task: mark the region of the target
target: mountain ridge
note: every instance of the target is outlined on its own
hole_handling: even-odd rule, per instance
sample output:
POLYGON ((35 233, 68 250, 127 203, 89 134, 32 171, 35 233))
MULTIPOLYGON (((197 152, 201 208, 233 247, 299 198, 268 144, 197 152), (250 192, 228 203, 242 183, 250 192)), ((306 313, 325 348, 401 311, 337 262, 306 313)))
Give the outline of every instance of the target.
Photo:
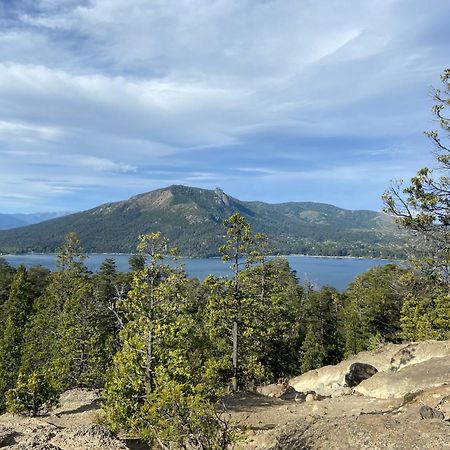
POLYGON ((53 252, 61 245, 64 235, 70 231, 78 232, 86 252, 134 252, 139 234, 160 230, 185 256, 216 256, 218 248, 225 239, 224 219, 236 211, 245 216, 255 232, 263 232, 268 235, 274 247, 282 254, 300 254, 350 256, 395 257, 401 253, 401 245, 397 231, 388 216, 369 210, 348 210, 324 203, 304 202, 267 203, 259 201, 242 201, 227 194, 220 188, 211 190, 180 185, 171 186, 136 195, 126 200, 107 203, 91 209, 17 229, 0 231, 0 252, 53 252))
POLYGON ((55 218, 61 217, 73 213, 73 211, 56 211, 54 212, 23 213, 0 213, 0 230, 3 230, 21 227, 41 222, 55 218))

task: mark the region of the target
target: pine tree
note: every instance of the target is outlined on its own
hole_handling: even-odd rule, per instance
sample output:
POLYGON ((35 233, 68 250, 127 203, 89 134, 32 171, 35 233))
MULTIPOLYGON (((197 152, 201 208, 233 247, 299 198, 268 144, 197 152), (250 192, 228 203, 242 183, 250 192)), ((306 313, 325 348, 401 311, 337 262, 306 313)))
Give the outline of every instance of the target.
MULTIPOLYGON (((167 240, 158 233, 140 236, 139 252, 148 255, 146 267, 134 272, 132 286, 125 301, 120 305, 125 315, 124 326, 120 332, 120 349, 115 356, 109 372, 105 393, 107 400, 104 409, 106 423, 114 430, 125 430, 142 438, 153 448, 185 448, 189 444, 196 445, 200 442, 206 443, 221 436, 228 440, 229 434, 216 415, 215 405, 210 400, 210 387, 205 381, 205 361, 197 347, 199 332, 194 313, 196 309, 191 296, 191 286, 183 270, 173 269, 162 263, 163 252, 167 252, 167 240)), ((202 448, 227 448, 223 447, 209 447, 205 444, 202 448)))
POLYGON ((21 365, 21 371, 26 376, 44 370, 51 360, 58 356, 57 344, 58 340, 58 331, 61 327, 61 318, 64 306, 78 291, 81 279, 86 276, 87 271, 82 262, 84 258, 79 240, 75 233, 69 233, 57 257, 59 271, 53 273, 49 276, 48 283, 42 295, 33 304, 34 313, 32 319, 26 326, 24 334, 24 346, 21 365))
POLYGON ((4 393, 15 385, 19 370, 22 352, 23 338, 23 332, 31 311, 31 304, 30 287, 25 267, 21 265, 18 268, 12 282, 8 300, 2 306, 2 311, 5 321, 2 335, 0 341, 0 408, 3 409, 4 405, 4 393))
POLYGON ((242 381, 242 377, 240 365, 240 336, 242 325, 243 296, 240 284, 240 274, 242 267, 248 264, 248 261, 243 260, 251 251, 253 242, 250 226, 243 216, 236 212, 228 219, 224 221, 228 238, 225 244, 221 246, 219 250, 223 255, 222 259, 225 261, 232 261, 231 268, 233 272, 233 278, 229 284, 231 294, 227 296, 228 300, 228 308, 232 311, 233 321, 231 331, 232 345, 233 343, 232 354, 233 376, 231 381, 233 390, 236 391, 241 387, 242 381))
POLYGON ((325 350, 321 339, 317 337, 313 330, 311 324, 308 328, 305 339, 301 347, 302 353, 301 372, 303 373, 323 366, 325 361, 325 350))

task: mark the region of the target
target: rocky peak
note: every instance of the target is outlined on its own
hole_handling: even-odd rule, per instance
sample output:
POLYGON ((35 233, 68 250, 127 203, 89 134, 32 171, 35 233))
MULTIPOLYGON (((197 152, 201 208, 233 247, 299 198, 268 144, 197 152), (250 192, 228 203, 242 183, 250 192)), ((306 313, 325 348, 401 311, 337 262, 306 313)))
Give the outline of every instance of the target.
POLYGON ((215 201, 216 199, 217 203, 222 204, 226 206, 230 206, 230 202, 231 203, 229 198, 220 187, 216 187, 214 191, 215 197, 215 201))

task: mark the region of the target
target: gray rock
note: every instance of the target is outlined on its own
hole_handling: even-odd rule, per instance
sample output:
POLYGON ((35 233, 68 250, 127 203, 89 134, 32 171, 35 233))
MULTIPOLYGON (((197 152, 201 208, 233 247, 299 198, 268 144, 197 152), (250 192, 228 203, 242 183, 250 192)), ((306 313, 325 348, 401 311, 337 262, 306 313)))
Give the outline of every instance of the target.
POLYGON ((442 420, 444 419, 444 415, 442 412, 435 409, 427 405, 422 405, 419 409, 419 413, 421 418, 424 419, 438 419, 442 420))
POLYGON ((408 394, 418 393, 422 390, 440 386, 447 384, 450 380, 450 356, 445 357, 433 358, 423 362, 405 367, 396 372, 379 372, 372 377, 362 382, 354 389, 356 393, 367 396, 381 399, 396 398, 401 398, 408 394))
POLYGON ((375 375, 379 371, 375 367, 369 364, 356 362, 350 365, 348 373, 345 376, 345 381, 346 385, 350 387, 354 387, 358 385, 363 381, 375 375))

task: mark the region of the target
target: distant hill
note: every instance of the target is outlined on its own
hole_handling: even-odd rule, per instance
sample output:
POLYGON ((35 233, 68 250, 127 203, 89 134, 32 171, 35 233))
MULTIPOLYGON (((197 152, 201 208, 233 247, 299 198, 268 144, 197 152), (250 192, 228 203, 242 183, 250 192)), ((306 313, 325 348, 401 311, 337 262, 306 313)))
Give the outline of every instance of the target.
POLYGON ((64 216, 73 213, 68 211, 60 211, 58 212, 51 212, 37 213, 23 214, 19 213, 15 214, 0 214, 0 230, 5 230, 29 225, 37 223, 55 218, 64 216))
POLYGON ((351 211, 326 204, 307 202, 272 204, 255 201, 241 201, 226 194, 220 189, 210 190, 176 185, 138 195, 124 201, 108 203, 92 209, 21 228, 0 232, 0 252, 53 252, 60 246, 66 233, 73 231, 78 233, 86 252, 134 252, 139 234, 160 230, 182 254, 188 256, 210 256, 217 255, 219 247, 225 239, 223 220, 236 211, 244 215, 252 226, 253 231, 266 233, 279 253, 284 254, 391 257, 402 256, 402 243, 397 230, 388 216, 372 211, 351 211))

